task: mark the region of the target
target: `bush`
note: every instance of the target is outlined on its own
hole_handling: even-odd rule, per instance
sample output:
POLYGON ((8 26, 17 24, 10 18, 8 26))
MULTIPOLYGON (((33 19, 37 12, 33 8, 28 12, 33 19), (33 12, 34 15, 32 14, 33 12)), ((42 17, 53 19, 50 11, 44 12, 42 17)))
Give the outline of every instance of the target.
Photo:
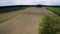
POLYGON ((60 26, 59 22, 60 23, 59 17, 54 15, 45 15, 43 19, 42 18, 42 23, 40 23, 39 32, 39 34, 56 34, 58 31, 59 29, 60 31, 59 27, 60 29, 59 24, 60 26))

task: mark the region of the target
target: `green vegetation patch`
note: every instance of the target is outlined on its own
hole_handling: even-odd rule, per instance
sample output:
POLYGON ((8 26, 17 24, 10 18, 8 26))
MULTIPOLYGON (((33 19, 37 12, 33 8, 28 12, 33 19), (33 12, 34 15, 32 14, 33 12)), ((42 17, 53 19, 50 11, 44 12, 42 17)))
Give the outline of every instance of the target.
MULTIPOLYGON (((43 19, 42 18, 42 23, 40 23, 39 28, 39 34, 56 34, 58 33, 56 32, 60 32, 60 17, 53 15, 45 15, 43 19)), ((59 33, 59 34, 60 34, 60 33, 59 33)))
POLYGON ((4 8, 0 8, 0 14, 3 13, 5 13, 15 11, 19 10, 23 10, 27 7, 6 7, 4 8))
POLYGON ((51 11, 60 16, 60 8, 58 7, 48 7, 47 9, 51 11))

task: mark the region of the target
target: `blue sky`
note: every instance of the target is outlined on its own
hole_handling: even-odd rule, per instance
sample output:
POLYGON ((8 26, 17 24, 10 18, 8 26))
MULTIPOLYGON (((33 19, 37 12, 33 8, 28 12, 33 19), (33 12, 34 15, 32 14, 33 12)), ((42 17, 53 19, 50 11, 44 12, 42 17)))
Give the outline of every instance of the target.
POLYGON ((60 5, 60 0, 0 0, 0 6, 12 5, 35 5, 39 4, 48 5, 60 5))

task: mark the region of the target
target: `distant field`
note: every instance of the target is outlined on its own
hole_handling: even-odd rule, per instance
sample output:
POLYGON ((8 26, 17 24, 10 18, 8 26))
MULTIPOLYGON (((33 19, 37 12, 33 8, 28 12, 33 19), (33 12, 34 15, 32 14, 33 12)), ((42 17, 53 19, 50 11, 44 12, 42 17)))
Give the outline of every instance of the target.
POLYGON ((10 12, 14 11, 21 10, 25 9, 27 7, 3 7, 1 8, 0 6, 0 14, 3 13, 10 12))
POLYGON ((53 12, 58 15, 60 15, 60 8, 58 7, 48 7, 47 9, 53 12))

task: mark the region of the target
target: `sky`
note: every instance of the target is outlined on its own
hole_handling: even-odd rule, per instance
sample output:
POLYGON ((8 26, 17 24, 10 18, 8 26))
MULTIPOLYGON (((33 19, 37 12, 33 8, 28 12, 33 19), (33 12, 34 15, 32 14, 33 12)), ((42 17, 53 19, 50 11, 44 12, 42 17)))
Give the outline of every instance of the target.
POLYGON ((4 6, 11 5, 35 5, 39 4, 46 5, 60 5, 60 0, 0 0, 0 6, 4 6))

